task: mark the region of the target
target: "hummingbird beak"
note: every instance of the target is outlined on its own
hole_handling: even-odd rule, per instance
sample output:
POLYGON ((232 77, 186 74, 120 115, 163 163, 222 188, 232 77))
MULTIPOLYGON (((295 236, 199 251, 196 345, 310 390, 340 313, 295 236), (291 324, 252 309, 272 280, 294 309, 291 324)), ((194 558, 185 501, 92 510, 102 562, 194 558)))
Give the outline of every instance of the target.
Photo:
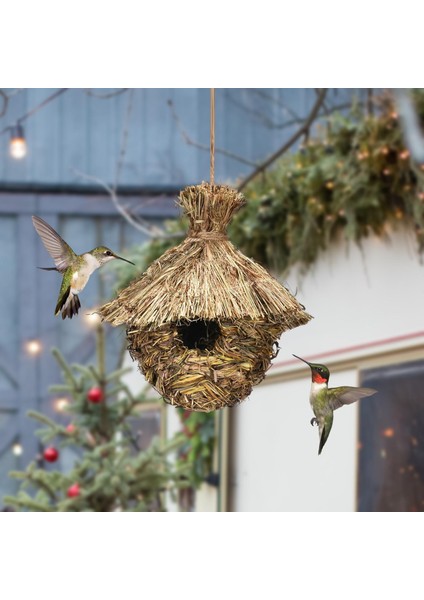
POLYGON ((293 354, 294 357, 300 360, 305 363, 309 366, 311 366, 309 362, 304 359, 293 354))
POLYGON ((115 258, 126 262, 135 266, 135 263, 132 262, 124 258, 117 255, 115 255, 115 258))

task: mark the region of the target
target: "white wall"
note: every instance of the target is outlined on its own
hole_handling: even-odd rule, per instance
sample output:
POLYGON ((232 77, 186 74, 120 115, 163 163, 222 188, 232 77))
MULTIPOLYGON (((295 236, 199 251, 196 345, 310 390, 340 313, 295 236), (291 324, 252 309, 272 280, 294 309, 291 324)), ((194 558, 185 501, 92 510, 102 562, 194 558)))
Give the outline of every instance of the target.
POLYGON ((344 242, 335 243, 329 251, 324 253, 310 272, 301 278, 294 269, 287 281, 290 291, 299 290, 297 296, 315 318, 310 323, 286 333, 282 338, 283 349, 278 359, 286 358, 292 354, 318 354, 331 350, 368 341, 387 338, 424 328, 424 314, 420 308, 424 300, 424 268, 417 255, 414 234, 410 231, 401 230, 391 234, 390 240, 386 240, 373 236, 363 242, 363 253, 354 243, 348 247, 344 242))
POLYGON ((410 351, 420 352, 424 342, 424 269, 417 256, 413 234, 404 230, 392 234, 390 243, 374 236, 363 243, 363 253, 352 244, 347 252, 346 244, 339 242, 321 257, 313 269, 301 280, 294 270, 286 282, 292 292, 298 288, 297 297, 314 317, 312 322, 282 335, 280 353, 264 382, 254 390, 250 398, 232 411, 231 472, 231 509, 237 511, 350 511, 355 509, 356 481, 356 450, 357 406, 343 407, 336 412, 332 432, 322 454, 318 456, 318 432, 309 425, 312 414, 309 404, 310 376, 307 367, 292 357, 292 353, 327 365, 332 372, 330 386, 357 385, 357 366, 377 363, 383 356, 410 351), (288 375, 290 379, 278 382, 278 376, 283 377, 288 375))
MULTIPOLYGON (((309 403, 310 378, 305 368, 305 375, 302 379, 268 385, 258 389, 247 402, 237 408, 237 413, 233 451, 236 466, 231 487, 233 510, 242 511, 353 511, 355 504, 355 482, 356 460, 355 447, 357 420, 357 406, 344 407, 335 413, 333 428, 322 454, 318 457, 319 429, 310 425, 310 420, 313 416, 309 403)), ((356 373, 352 371, 343 371, 333 377, 333 385, 356 385, 356 373)))

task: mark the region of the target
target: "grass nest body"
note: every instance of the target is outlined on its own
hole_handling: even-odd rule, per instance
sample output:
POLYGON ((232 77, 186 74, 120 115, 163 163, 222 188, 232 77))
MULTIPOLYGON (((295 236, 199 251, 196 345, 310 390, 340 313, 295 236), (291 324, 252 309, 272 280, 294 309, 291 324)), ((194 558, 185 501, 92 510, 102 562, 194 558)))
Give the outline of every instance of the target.
POLYGON ((198 186, 190 186, 181 192, 179 202, 189 217, 190 228, 186 239, 176 247, 167 251, 113 300, 100 309, 101 316, 113 325, 126 324, 130 352, 148 381, 171 403, 188 409, 209 411, 226 406, 232 406, 249 395, 253 386, 261 381, 275 354, 275 344, 283 332, 308 322, 311 317, 291 294, 261 266, 238 251, 227 238, 226 229, 234 213, 245 204, 244 196, 227 186, 213 186, 204 183, 198 186))

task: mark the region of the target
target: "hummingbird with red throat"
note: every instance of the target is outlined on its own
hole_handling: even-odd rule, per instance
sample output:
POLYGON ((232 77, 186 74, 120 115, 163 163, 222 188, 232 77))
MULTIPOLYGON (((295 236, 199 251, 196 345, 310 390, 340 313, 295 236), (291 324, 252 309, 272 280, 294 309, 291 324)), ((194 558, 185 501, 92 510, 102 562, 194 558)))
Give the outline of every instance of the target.
POLYGON ((328 383, 330 376, 329 369, 324 365, 315 363, 311 363, 295 355, 292 356, 304 362, 310 367, 312 380, 310 395, 310 404, 315 415, 311 420, 311 425, 317 424, 319 428, 319 447, 318 454, 321 454, 323 448, 328 439, 333 423, 333 412, 340 407, 354 403, 362 398, 375 394, 377 390, 370 388, 344 386, 329 388, 328 383))

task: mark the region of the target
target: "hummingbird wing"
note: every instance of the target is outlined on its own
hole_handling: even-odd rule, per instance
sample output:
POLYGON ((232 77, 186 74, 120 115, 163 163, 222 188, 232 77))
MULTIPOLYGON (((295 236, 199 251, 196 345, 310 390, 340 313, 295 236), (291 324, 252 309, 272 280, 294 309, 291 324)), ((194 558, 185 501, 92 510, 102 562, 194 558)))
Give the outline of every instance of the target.
POLYGON ((75 256, 75 254, 71 248, 59 235, 51 226, 38 216, 32 216, 33 224, 46 249, 53 259, 57 270, 62 273, 70 266, 75 256))
POLYGON ((333 421, 333 412, 331 411, 326 414, 325 416, 318 419, 319 430, 320 440, 318 454, 321 454, 323 448, 329 436, 332 427, 333 421))
POLYGON ((377 390, 370 388, 362 388, 358 387, 342 386, 344 387, 332 388, 328 390, 330 398, 329 405, 333 411, 345 405, 351 404, 359 400, 364 397, 370 396, 376 393, 377 390))

